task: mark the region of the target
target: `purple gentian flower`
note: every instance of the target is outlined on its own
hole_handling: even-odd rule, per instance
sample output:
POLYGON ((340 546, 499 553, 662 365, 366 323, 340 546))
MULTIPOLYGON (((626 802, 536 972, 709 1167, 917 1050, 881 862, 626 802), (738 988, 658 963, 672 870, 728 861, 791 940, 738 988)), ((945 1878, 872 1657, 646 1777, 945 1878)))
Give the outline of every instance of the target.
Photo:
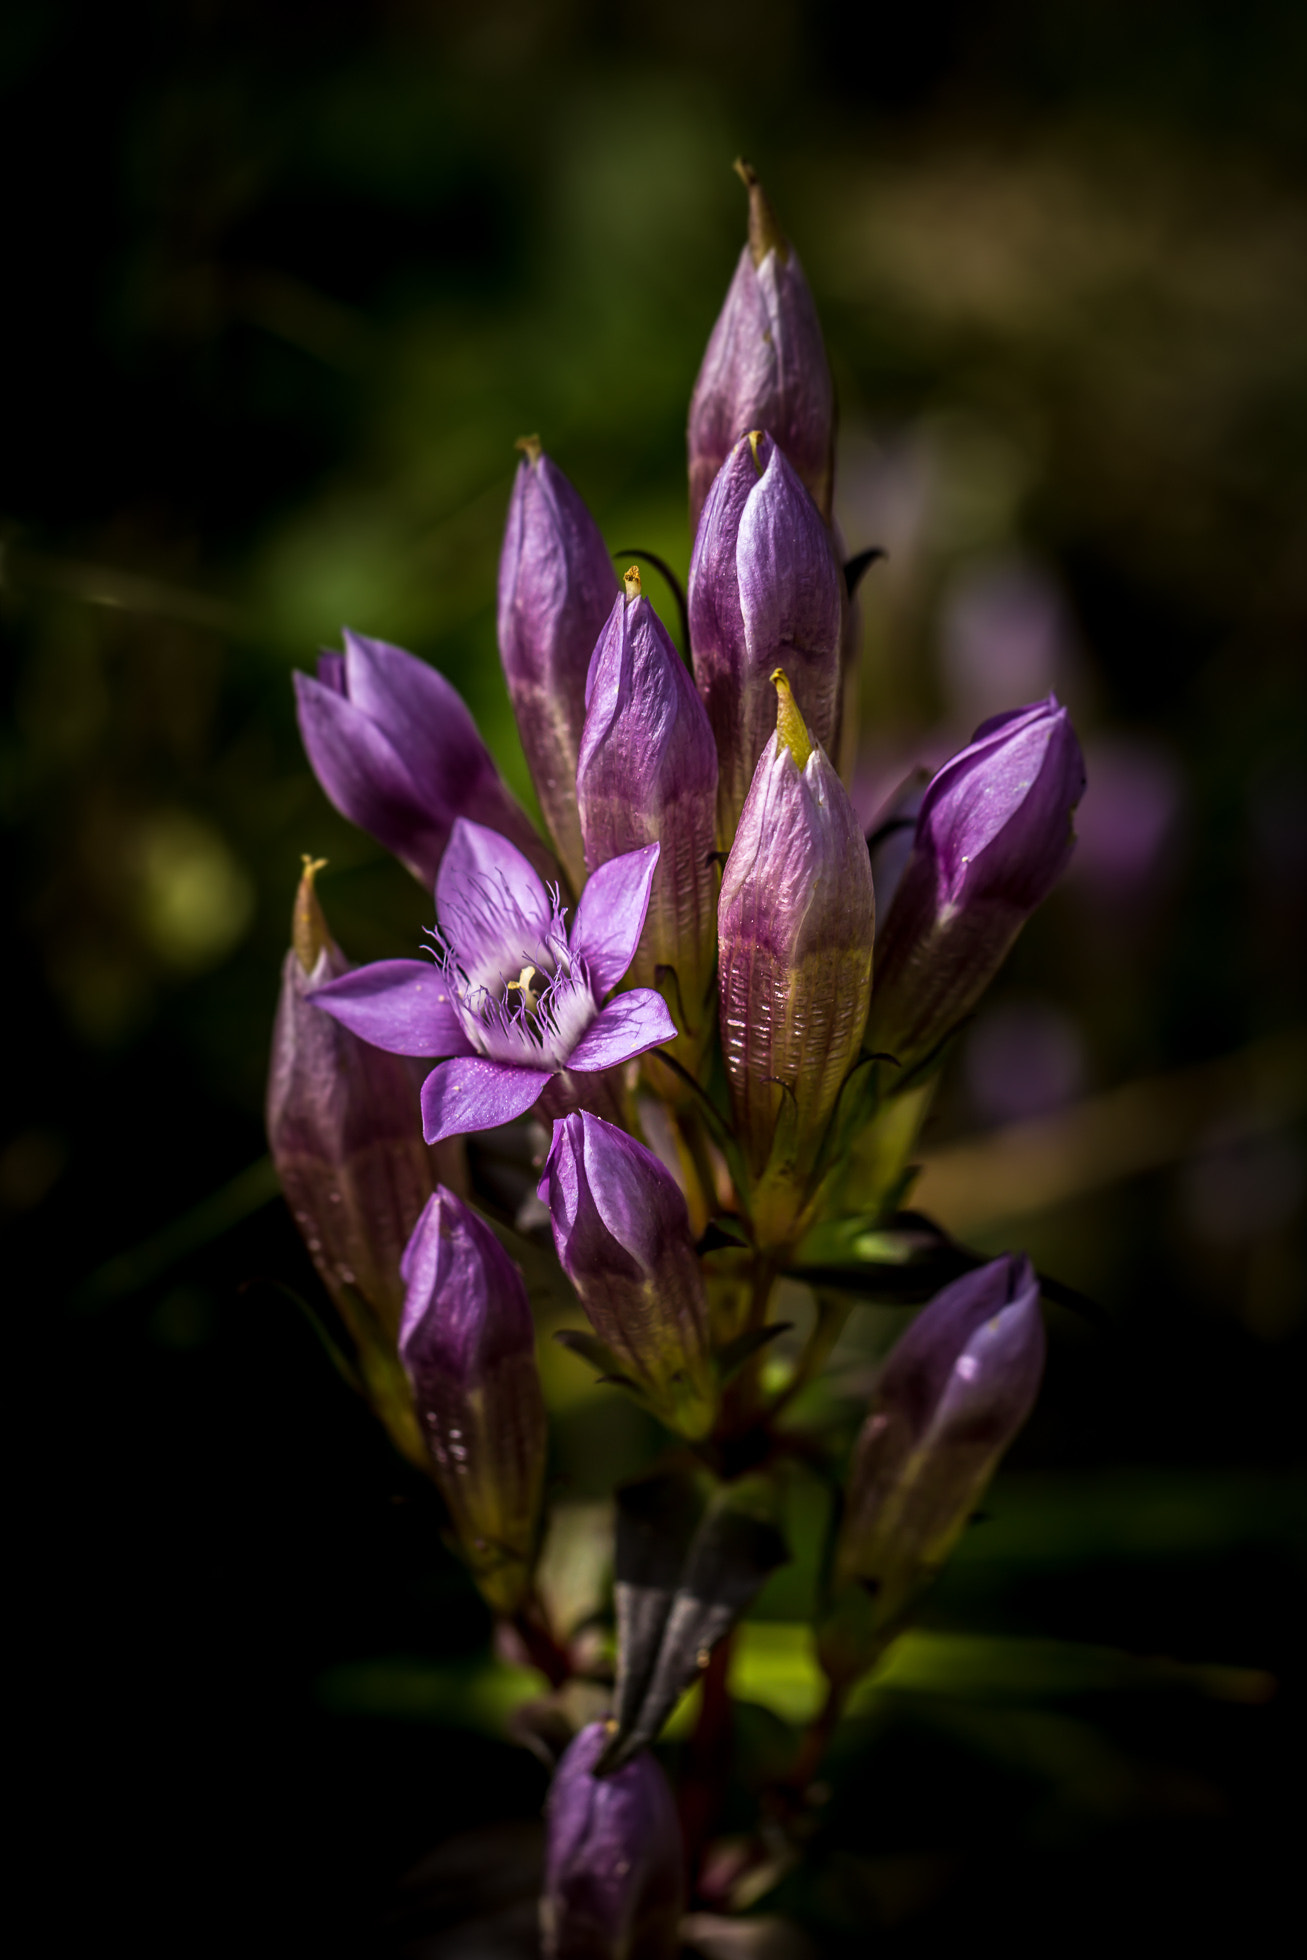
POLYGON ((292 950, 285 957, 273 1035, 266 1101, 266 1125, 270 1151, 289 1207, 315 1266, 358 1349, 359 1368, 372 1403, 401 1452, 425 1469, 425 1453, 395 1349, 404 1295, 400 1256, 438 1177, 456 1176, 458 1144, 450 1143, 433 1152, 422 1140, 416 1075, 410 1063, 395 1055, 381 1055, 309 1004, 313 991, 353 970, 330 934, 313 886, 318 864, 307 863, 295 903, 292 950))
POLYGON ((835 1560, 834 1592, 850 1589, 860 1601, 863 1641, 847 1642, 854 1616, 845 1612, 841 1640, 834 1625, 822 1634, 823 1664, 836 1675, 860 1672, 879 1645, 896 1630, 904 1610, 952 1550, 1001 1457, 1031 1412, 1042 1376, 1045 1348, 1038 1280, 1025 1256, 1006 1255, 950 1284, 927 1304, 887 1357, 855 1449, 835 1560))
POLYGON ((688 587, 689 626, 696 682, 717 744, 719 760, 718 833, 722 848, 728 848, 757 763, 775 728, 775 701, 769 676, 783 662, 811 737, 830 753, 838 731, 841 697, 842 580, 829 534, 807 491, 771 434, 756 430, 735 444, 711 488, 695 543, 688 587))
POLYGON ((585 867, 575 790, 578 754, 586 706, 586 679, 593 651, 618 591, 615 571, 600 532, 579 494, 533 438, 525 438, 508 513, 498 579, 498 630, 501 658, 526 758, 544 816, 575 890, 584 883, 585 867))
POLYGON ((713 860, 718 761, 711 728, 692 679, 650 602, 642 595, 639 571, 632 567, 595 647, 586 688, 587 710, 575 788, 588 865, 593 870, 619 854, 655 841, 662 847, 647 918, 631 971, 636 983, 657 985, 660 966, 675 973, 683 1041, 676 1058, 695 1072, 712 1019, 711 983, 715 964, 717 873, 713 860))
POLYGON ((680 1950, 679 1924, 684 1905, 683 1846, 674 1798, 657 1758, 645 1750, 613 1774, 598 1778, 591 1772, 610 1740, 606 1723, 596 1722, 583 1729, 568 1747, 555 1773, 546 1808, 547 1844, 541 1923, 545 1960, 673 1960, 680 1950))
POLYGON ((724 873, 719 905, 719 1023, 737 1133, 753 1177, 774 1187, 767 1196, 754 1193, 754 1224, 773 1243, 783 1242, 795 1226, 814 1162, 842 1085, 858 1058, 870 994, 876 906, 865 838, 846 792, 824 750, 811 742, 783 672, 775 674, 776 730, 758 763, 724 873))
POLYGON ((796 253, 784 237, 753 170, 746 164, 736 165, 749 190, 749 237, 721 312, 712 331, 693 392, 687 434, 692 529, 696 529, 711 484, 735 442, 752 428, 770 428, 824 516, 829 519, 833 479, 834 391, 815 305, 796 253))
POLYGON ((545 1409, 536 1359, 534 1322, 522 1277, 488 1224, 444 1186, 437 1188, 424 1209, 403 1256, 402 1271, 407 1291, 398 1344, 436 1479, 464 1553, 487 1602, 499 1613, 512 1614, 522 1603, 530 1582, 542 1503, 547 1442, 545 1409))
POLYGON ((717 1403, 710 1363, 707 1306, 702 1272, 695 1252, 685 1198, 671 1174, 647 1148, 619 1128, 584 1110, 557 1120, 538 1195, 550 1208, 555 1247, 590 1321, 634 1385, 667 1424, 696 1439, 711 1429, 717 1403))
POLYGON ((881 927, 867 1045, 896 1059, 904 1075, 932 1054, 975 1004, 1001 964, 1027 917, 1048 894, 1070 858, 1074 843, 1071 816, 1085 788, 1084 759, 1066 711, 1052 694, 1046 700, 988 720, 977 729, 972 741, 937 772, 925 793, 917 819, 913 848, 881 927))
POLYGON ((425 662, 399 648, 345 630, 345 654, 323 653, 316 679, 299 672, 294 676, 299 724, 306 752, 321 786, 336 809, 386 847, 428 888, 433 884, 454 821, 460 814, 510 838, 545 877, 556 876, 556 865, 525 814, 506 788, 464 702, 447 680, 425 662))
POLYGON ((655 844, 609 861, 587 882, 568 934, 556 887, 550 892, 516 846, 495 831, 458 818, 436 880, 437 963, 394 959, 363 968, 315 991, 314 1002, 366 1041, 394 1053, 448 1058, 427 1077, 420 1096, 426 1141, 502 1125, 526 1113, 556 1077, 607 1071, 676 1036, 675 1024, 659 994, 634 988, 601 1005, 630 965, 645 919, 660 848, 655 844))

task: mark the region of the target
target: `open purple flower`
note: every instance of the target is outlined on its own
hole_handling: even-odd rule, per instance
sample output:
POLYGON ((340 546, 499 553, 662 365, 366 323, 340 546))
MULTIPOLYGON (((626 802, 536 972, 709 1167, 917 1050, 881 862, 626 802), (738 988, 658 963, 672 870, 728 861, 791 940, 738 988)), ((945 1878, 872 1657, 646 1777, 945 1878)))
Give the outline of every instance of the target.
POLYGON ((548 851, 503 782, 462 698, 436 670, 401 648, 345 630, 345 654, 322 653, 317 678, 299 672, 294 676, 299 724, 308 758, 326 795, 342 814, 377 839, 428 887, 433 883, 455 819, 461 814, 512 839, 546 877, 557 870, 548 851))
POLYGON ((676 1036, 674 1023, 661 997, 650 989, 633 989, 602 1006, 631 963, 642 930, 659 853, 657 843, 612 859, 589 878, 568 934, 556 887, 550 892, 516 846, 494 831, 461 818, 455 822, 436 883, 436 961, 390 960, 357 970, 315 991, 313 1001, 364 1040, 393 1053, 448 1058, 426 1078, 420 1098, 427 1143, 507 1123, 527 1112, 555 1077, 609 1070, 676 1036))

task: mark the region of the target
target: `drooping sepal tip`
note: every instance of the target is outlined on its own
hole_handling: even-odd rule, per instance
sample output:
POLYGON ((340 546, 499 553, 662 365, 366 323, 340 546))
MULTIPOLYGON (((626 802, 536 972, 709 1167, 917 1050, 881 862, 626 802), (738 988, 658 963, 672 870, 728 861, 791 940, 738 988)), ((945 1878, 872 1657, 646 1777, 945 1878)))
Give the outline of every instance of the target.
POLYGON ((642 597, 642 584, 641 575, 638 565, 632 564, 623 576, 623 583, 626 600, 628 604, 642 597))
POLYGON ((307 853, 302 856, 303 870, 292 912, 292 946, 301 967, 306 974, 312 973, 322 952, 331 945, 331 935, 316 890, 315 882, 317 873, 326 866, 328 860, 311 858, 307 853))
POLYGON ((788 243, 754 169, 745 159, 737 158, 732 166, 748 191, 749 201, 748 240, 754 267, 760 267, 769 252, 774 250, 783 264, 788 258, 788 243))
POLYGON ((789 750, 799 770, 805 768, 813 752, 813 745, 805 722, 794 696, 787 676, 782 668, 776 667, 769 677, 777 692, 777 735, 789 750))
POLYGON ((521 451, 532 466, 538 465, 543 453, 543 448, 540 436, 536 433, 518 438, 514 446, 517 450, 521 451))

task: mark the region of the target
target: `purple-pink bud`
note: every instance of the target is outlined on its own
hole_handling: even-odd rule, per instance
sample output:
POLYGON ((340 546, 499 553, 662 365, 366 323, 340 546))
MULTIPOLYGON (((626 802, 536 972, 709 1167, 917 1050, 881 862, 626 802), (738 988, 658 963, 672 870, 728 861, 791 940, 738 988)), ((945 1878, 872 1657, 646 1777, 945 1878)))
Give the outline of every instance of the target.
POLYGON ((912 851, 882 925, 868 1036, 871 1049, 894 1056, 904 1074, 929 1057, 965 1016, 990 982, 1025 920, 1051 890, 1073 849, 1072 814, 1086 786, 1082 754, 1066 710, 1050 695, 1046 701, 988 720, 932 780, 921 803, 912 851))
POLYGON ((735 442, 752 428, 770 428, 824 516, 829 519, 833 476, 834 392, 816 308, 796 253, 783 235, 753 170, 746 164, 736 164, 749 192, 749 235, 722 310, 710 336, 691 400, 687 436, 692 531, 696 529, 710 486, 735 442))
POLYGON ((594 520, 576 490, 533 438, 525 438, 510 503, 499 569, 498 628, 501 657, 525 755, 545 819, 576 892, 584 882, 583 847, 575 794, 577 758, 585 716, 587 670, 618 588, 614 567, 594 520))
POLYGON ((865 839, 848 796, 824 750, 810 742, 784 677, 777 671, 777 730, 758 763, 725 871, 719 905, 719 1023, 737 1130, 755 1180, 768 1171, 779 1136, 785 1159, 769 1172, 801 1197, 842 1084, 858 1056, 870 990, 876 906, 865 839))
POLYGON ((615 857, 655 842, 661 847, 644 927, 629 976, 637 985, 658 986, 660 967, 675 970, 674 1012, 686 1044, 685 1065, 695 1067, 711 1017, 710 989, 716 954, 716 870, 711 860, 715 834, 717 759, 712 732, 694 684, 649 601, 642 596, 638 569, 631 568, 595 649, 586 690, 587 712, 575 785, 589 872, 615 857))
POLYGON ((306 864, 293 915, 293 949, 286 955, 274 1028, 266 1102, 269 1145, 285 1196, 315 1266, 354 1342, 365 1388, 398 1447, 422 1468, 426 1459, 395 1348, 404 1296, 400 1267, 403 1249, 438 1177, 454 1175, 458 1144, 429 1148, 423 1143, 416 1076, 404 1058, 379 1052, 317 1010, 306 997, 316 988, 352 969, 327 929, 313 886, 318 864, 306 864))
POLYGON ((830 753, 838 730, 841 692, 842 582, 828 531, 804 486, 770 434, 756 430, 734 445, 711 489, 695 543, 688 593, 690 630, 696 681, 717 743, 719 758, 718 833, 722 848, 728 848, 757 763, 775 728, 775 704, 769 677, 779 662, 784 665, 812 738, 830 753))
POLYGON ((1046 1352, 1037 1279, 1026 1257, 1008 1254, 954 1282, 931 1300, 890 1352, 854 1452, 835 1562, 835 1592, 856 1586, 871 1601, 866 1630, 876 1636, 894 1631, 905 1608, 948 1556, 1002 1455, 1027 1419, 1038 1391, 1046 1352))
POLYGON ((696 1438, 707 1433, 715 1416, 716 1400, 709 1355, 707 1306, 702 1275, 692 1240, 686 1201, 671 1174, 649 1150, 621 1129, 583 1110, 556 1121, 539 1194, 550 1210, 556 1250, 592 1325, 634 1387, 668 1425, 696 1438))
POLYGON ((309 760, 325 793, 338 810, 396 855, 422 884, 432 887, 454 820, 461 815, 501 833, 518 845, 544 877, 555 877, 557 867, 524 812, 508 792, 464 702, 453 687, 429 665, 397 647, 345 631, 345 654, 323 654, 317 680, 301 672, 294 675, 300 731, 309 760))
POLYGON ((429 1199, 406 1249, 402 1268, 407 1291, 398 1345, 436 1478, 461 1546, 484 1597, 498 1613, 511 1614, 521 1605, 530 1583, 538 1533, 546 1454, 546 1418, 536 1359, 533 1321, 522 1277, 486 1222, 443 1185, 429 1199))
POLYGON ((592 1772, 609 1741, 607 1725, 596 1721, 577 1735, 558 1764, 546 1806, 547 1847, 540 1923, 545 1960, 673 1960, 680 1950, 679 1924, 684 1907, 683 1844, 672 1791, 657 1759, 645 1750, 611 1775, 597 1778, 592 1772))

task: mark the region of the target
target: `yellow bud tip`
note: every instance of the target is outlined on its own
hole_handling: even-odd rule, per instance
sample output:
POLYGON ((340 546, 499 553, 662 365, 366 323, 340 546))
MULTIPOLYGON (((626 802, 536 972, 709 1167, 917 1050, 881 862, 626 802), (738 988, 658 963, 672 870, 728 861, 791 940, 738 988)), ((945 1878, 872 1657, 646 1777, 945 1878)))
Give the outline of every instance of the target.
POLYGON ((813 745, 801 713, 784 670, 778 666, 769 677, 777 692, 777 735, 789 750, 800 771, 805 768, 813 752, 813 745))
POLYGON ((632 565, 624 575, 623 582, 628 603, 642 597, 642 588, 641 575, 637 565, 632 565))
POLYGON ((748 431, 748 439, 756 471, 760 478, 763 473, 763 465, 760 459, 758 445, 764 433, 761 429, 748 431))
POLYGON ((292 918, 292 947, 305 974, 311 974, 322 952, 331 944, 330 932, 316 892, 315 883, 316 875, 326 865, 327 860, 312 858, 304 853, 302 860, 304 868, 294 904, 292 918))
POLYGON ((523 452, 532 466, 538 464, 543 453, 541 440, 538 434, 532 434, 516 439, 515 448, 523 452))
POLYGON ((774 250, 782 263, 787 262, 789 254, 788 244, 753 167, 742 158, 736 158, 733 168, 749 192, 748 244, 755 268, 760 267, 769 252, 774 250))

